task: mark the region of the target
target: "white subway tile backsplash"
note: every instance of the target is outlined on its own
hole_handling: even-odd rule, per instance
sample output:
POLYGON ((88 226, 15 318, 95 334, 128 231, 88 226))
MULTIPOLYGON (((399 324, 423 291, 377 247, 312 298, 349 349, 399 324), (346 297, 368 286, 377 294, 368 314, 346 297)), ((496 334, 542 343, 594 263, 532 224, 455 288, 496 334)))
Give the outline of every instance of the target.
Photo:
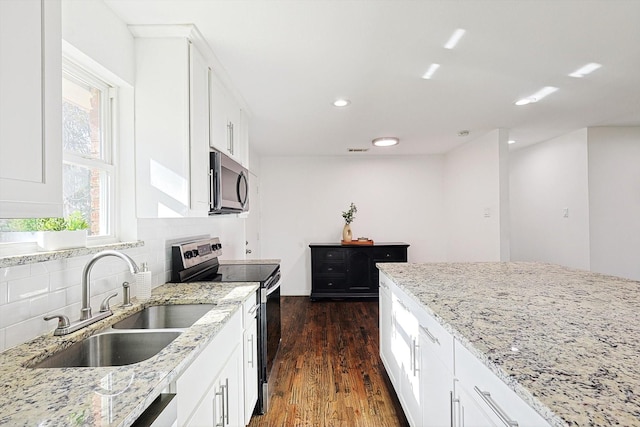
POLYGON ((31 276, 30 275, 31 270, 30 265, 18 265, 14 266, 6 267, 0 270, 1 275, 0 277, 0 281, 4 281, 15 280, 31 276))
POLYGON ((0 305, 6 304, 8 301, 8 286, 7 282, 0 282, 0 305))
POLYGON ((49 306, 47 310, 48 312, 58 310, 66 306, 67 304, 67 298, 66 294, 67 294, 66 290, 62 289, 54 292, 49 293, 49 306))
POLYGON ((49 311, 49 294, 45 294, 38 297, 32 298, 30 301, 30 317, 41 317, 49 311))
POLYGON ((6 330, 5 342, 7 348, 13 347, 26 341, 24 337, 35 337, 51 330, 55 329, 56 323, 54 320, 47 322, 40 317, 36 317, 7 327, 6 330))
POLYGON ((80 303, 81 301, 82 292, 80 284, 77 285, 73 286, 72 286, 65 289, 66 293, 66 301, 67 305, 71 304, 80 303))
POLYGON ((53 291, 70 287, 77 285, 79 286, 81 282, 82 272, 82 268, 78 267, 52 272, 50 275, 50 289, 53 291))
POLYGON ((49 290, 49 275, 37 275, 15 280, 8 281, 8 301, 11 302, 34 297, 42 294, 46 294, 49 290))
POLYGON ((30 300, 21 300, 16 302, 3 305, 0 309, 0 328, 5 328, 11 325, 27 320, 30 316, 30 300))

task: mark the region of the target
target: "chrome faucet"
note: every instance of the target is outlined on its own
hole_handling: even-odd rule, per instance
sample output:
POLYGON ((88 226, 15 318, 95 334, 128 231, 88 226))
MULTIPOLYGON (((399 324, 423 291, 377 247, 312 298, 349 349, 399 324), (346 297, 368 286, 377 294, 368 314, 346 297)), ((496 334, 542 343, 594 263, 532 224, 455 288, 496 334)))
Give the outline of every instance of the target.
POLYGON ((100 259, 109 256, 114 256, 119 258, 126 262, 132 275, 139 272, 139 268, 130 256, 114 250, 105 250, 94 255, 85 266, 83 270, 81 288, 82 286, 82 306, 80 315, 80 319, 75 322, 70 323, 68 318, 63 315, 54 315, 45 317, 44 320, 58 319, 58 325, 53 335, 65 335, 76 331, 82 328, 112 315, 109 305, 109 300, 117 295, 117 293, 113 293, 107 296, 101 303, 100 312, 93 317, 90 302, 90 273, 95 263, 100 259))

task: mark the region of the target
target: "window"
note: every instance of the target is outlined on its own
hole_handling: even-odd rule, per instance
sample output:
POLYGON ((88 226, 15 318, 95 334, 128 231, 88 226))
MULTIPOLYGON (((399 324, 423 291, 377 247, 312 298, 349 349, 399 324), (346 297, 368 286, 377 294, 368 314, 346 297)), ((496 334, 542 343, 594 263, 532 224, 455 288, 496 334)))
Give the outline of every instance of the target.
POLYGON ((114 102, 114 89, 96 77, 70 63, 65 63, 63 70, 63 83, 62 87, 63 97, 63 208, 65 217, 78 210, 90 224, 89 236, 113 236, 113 224, 114 176, 112 132, 112 106, 114 102))
MULTIPOLYGON (((67 217, 74 212, 80 212, 89 225, 88 236, 95 241, 115 238, 114 210, 116 169, 114 165, 113 120, 113 107, 116 102, 114 88, 90 72, 68 61, 63 61, 62 101, 63 189, 63 216, 67 217)), ((35 241, 35 236, 31 233, 24 233, 34 221, 24 220, 0 219, 0 242, 16 242, 35 241)))

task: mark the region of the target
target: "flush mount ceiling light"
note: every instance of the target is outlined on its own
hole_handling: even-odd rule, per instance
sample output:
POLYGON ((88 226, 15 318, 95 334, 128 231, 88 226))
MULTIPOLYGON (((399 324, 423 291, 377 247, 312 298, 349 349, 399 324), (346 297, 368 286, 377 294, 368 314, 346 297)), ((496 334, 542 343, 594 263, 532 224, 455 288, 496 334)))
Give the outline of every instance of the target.
POLYGON ((380 137, 372 140, 372 144, 375 146, 381 147, 385 147, 397 145, 399 143, 399 139, 396 137, 380 137))
POLYGON ((350 105, 351 101, 347 99, 342 99, 342 98, 334 101, 333 104, 336 107, 345 107, 349 105, 350 105))
POLYGON ((514 144, 517 142, 514 140, 508 140, 508 144, 514 144))
POLYGON ((535 103, 558 90, 558 88, 554 87, 545 87, 537 92, 527 97, 521 99, 515 102, 515 105, 521 106, 526 105, 531 103, 535 103))
POLYGON ((457 135, 460 137, 464 137, 468 136, 470 132, 467 130, 462 130, 457 133, 457 135))
POLYGON ((439 64, 434 63, 430 65, 428 69, 422 76, 423 79, 431 79, 432 77, 440 66, 440 64, 439 64))
POLYGON ((448 49, 452 49, 455 48, 455 47, 466 32, 466 30, 462 29, 456 29, 444 46, 444 48, 448 49))
POLYGON ((589 63, 570 74, 569 75, 569 76, 577 78, 581 78, 587 75, 600 68, 601 68, 602 65, 597 63, 589 63))

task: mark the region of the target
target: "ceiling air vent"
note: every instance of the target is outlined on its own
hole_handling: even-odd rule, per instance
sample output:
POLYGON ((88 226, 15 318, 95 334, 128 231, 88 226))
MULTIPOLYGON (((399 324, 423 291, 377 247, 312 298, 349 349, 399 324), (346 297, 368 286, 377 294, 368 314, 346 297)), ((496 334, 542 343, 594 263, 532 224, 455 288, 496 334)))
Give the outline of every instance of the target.
POLYGON ((348 152, 364 152, 368 151, 368 148, 348 148, 348 152))

